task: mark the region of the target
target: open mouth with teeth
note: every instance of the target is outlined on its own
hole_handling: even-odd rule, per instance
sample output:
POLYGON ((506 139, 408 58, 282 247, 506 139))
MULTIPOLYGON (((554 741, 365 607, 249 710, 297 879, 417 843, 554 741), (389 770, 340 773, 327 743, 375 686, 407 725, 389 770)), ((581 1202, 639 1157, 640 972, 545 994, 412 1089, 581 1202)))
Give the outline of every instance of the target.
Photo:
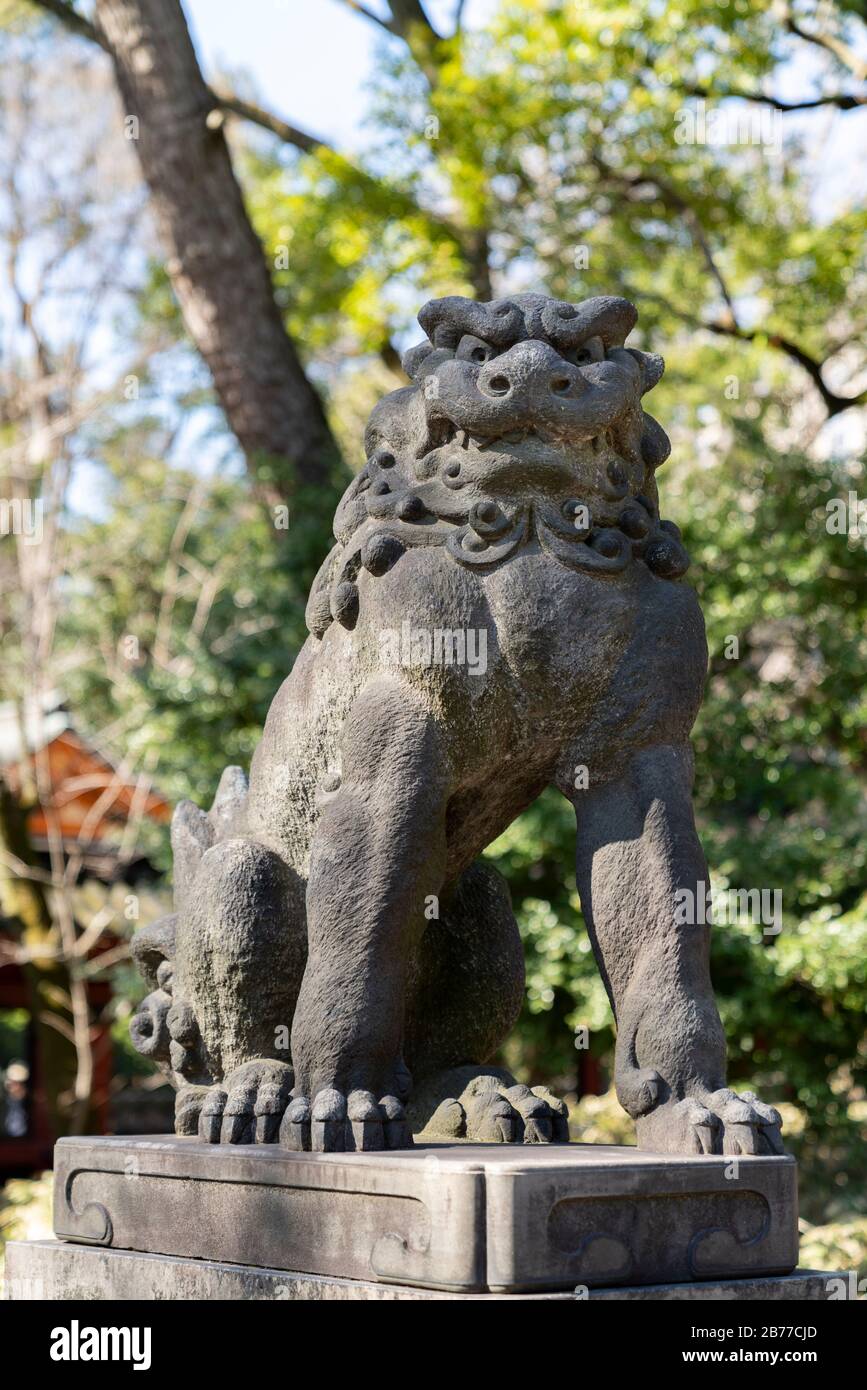
MULTIPOLYGON (((522 427, 498 434, 481 434, 476 431, 462 428, 446 417, 439 417, 428 421, 428 437, 419 452, 419 456, 452 443, 461 450, 473 449, 479 452, 514 452, 525 446, 537 447, 541 445, 562 453, 570 452, 578 447, 577 442, 570 448, 561 437, 536 425, 522 427)), ((602 435, 583 442, 596 449, 603 440, 602 435)))
POLYGON ((449 489, 460 489, 472 483, 486 492, 500 495, 533 490, 547 495, 595 480, 616 457, 611 435, 606 431, 594 437, 576 438, 534 423, 502 432, 481 433, 476 429, 465 429, 446 417, 429 420, 428 438, 418 455, 428 458, 424 466, 428 475, 435 470, 449 489))

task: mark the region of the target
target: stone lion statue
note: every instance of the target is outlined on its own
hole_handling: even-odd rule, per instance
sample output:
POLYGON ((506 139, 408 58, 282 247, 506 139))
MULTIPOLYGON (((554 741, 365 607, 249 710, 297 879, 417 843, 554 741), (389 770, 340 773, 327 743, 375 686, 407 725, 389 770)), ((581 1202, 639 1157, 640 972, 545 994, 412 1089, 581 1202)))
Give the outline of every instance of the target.
POLYGON ((295 1151, 401 1148, 416 1134, 460 1140, 539 1143, 568 1140, 566 1107, 544 1087, 531 1090, 488 1062, 516 1022, 524 992, 523 952, 506 884, 481 853, 547 786, 554 785, 575 805, 577 882, 592 944, 617 1020, 615 1086, 643 1147, 669 1152, 781 1153, 778 1112, 725 1086, 725 1042, 709 979, 707 926, 677 924, 674 895, 708 879, 691 807, 692 758, 688 741, 707 671, 703 621, 694 593, 681 579, 689 564, 676 525, 660 518, 655 473, 669 453, 669 439, 641 402, 663 373, 662 358, 624 345, 638 315, 622 297, 599 297, 574 305, 529 293, 485 304, 454 296, 427 303, 418 316, 427 339, 403 359, 412 384, 389 395, 375 408, 365 433, 366 463, 345 492, 334 518, 335 543, 315 579, 306 612, 310 635, 272 705, 247 783, 239 768, 226 769, 210 812, 180 803, 172 827, 176 915, 138 933, 132 950, 152 989, 132 1021, 133 1040, 177 1085, 177 1131, 215 1143, 277 1143, 295 1151))

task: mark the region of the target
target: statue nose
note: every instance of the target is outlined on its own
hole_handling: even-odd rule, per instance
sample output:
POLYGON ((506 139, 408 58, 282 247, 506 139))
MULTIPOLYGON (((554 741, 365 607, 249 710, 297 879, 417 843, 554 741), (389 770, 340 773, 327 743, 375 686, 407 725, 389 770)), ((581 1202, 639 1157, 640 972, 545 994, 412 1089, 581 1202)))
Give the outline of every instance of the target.
POLYGON ((586 384, 578 368, 565 360, 546 344, 526 343, 517 346, 501 357, 488 362, 479 374, 478 389, 482 394, 494 400, 501 399, 505 402, 521 400, 531 404, 545 405, 558 398, 571 397, 586 389, 586 384))

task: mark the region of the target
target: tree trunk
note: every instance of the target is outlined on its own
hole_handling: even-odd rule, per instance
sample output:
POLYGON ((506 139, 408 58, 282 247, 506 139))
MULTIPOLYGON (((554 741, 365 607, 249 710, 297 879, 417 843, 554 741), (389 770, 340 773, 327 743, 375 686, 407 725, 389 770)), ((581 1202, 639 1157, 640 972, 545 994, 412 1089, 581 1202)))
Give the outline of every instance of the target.
POLYGON ((285 501, 295 483, 326 484, 340 457, 318 396, 307 377, 281 319, 261 245, 250 222, 232 165, 216 102, 202 76, 179 0, 97 0, 96 16, 112 57, 126 117, 137 118, 127 128, 133 135, 167 257, 167 269, 189 332, 210 370, 227 419, 240 444, 260 493, 271 503, 285 501))

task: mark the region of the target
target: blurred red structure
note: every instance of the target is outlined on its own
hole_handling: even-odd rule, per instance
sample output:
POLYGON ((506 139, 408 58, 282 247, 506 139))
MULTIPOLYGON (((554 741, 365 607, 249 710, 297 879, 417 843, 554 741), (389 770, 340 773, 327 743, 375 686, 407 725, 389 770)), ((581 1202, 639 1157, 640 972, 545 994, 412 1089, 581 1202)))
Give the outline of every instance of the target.
MULTIPOLYGON (((145 818, 163 824, 171 818, 171 806, 143 780, 130 777, 74 729, 70 714, 55 694, 37 715, 32 709, 23 715, 13 704, 0 704, 0 773, 15 797, 22 798, 27 788, 39 784, 44 795, 26 812, 26 833, 35 863, 43 870, 49 869, 49 832, 56 826, 60 833, 65 864, 74 863, 76 883, 92 878, 106 885, 119 882, 130 883, 156 873, 145 856, 123 842, 130 822, 145 818)), ((24 1029, 24 1040, 14 1059, 0 1055, 0 1076, 11 1061, 5 1091, 7 1123, 0 1125, 0 1177, 30 1172, 50 1165, 54 1139, 45 1104, 45 1086, 33 1022, 24 1029), (18 1092, 26 1093, 26 1101, 16 1104, 18 1092)), ((92 1120, 96 1132, 105 1132, 112 1071, 112 1044, 107 1019, 112 990, 106 980, 88 981, 93 1061, 92 1120)), ((7 1011, 30 1013, 31 994, 25 970, 9 956, 0 966, 0 1018, 7 1011)), ((87 958, 92 961, 117 949, 120 940, 107 931, 102 933, 87 958)), ((0 945, 5 940, 14 951, 16 936, 0 915, 0 945)))

